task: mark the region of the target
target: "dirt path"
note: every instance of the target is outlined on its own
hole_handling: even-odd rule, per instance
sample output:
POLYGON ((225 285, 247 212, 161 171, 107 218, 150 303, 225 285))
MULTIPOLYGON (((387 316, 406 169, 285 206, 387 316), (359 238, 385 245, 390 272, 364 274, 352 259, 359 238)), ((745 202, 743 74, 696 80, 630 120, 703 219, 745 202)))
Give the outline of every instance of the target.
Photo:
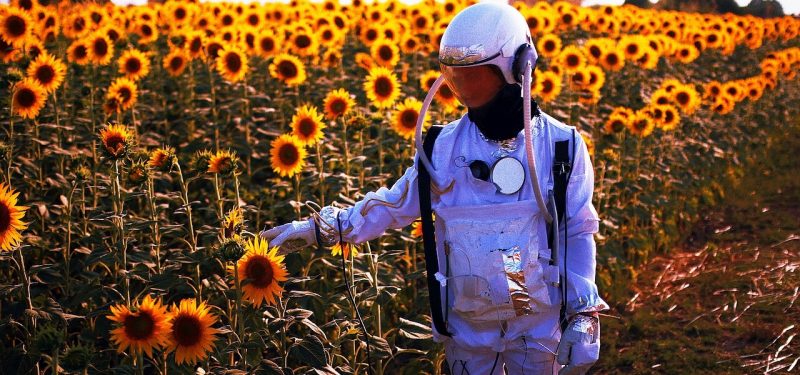
POLYGON ((788 125, 785 134, 767 146, 760 167, 751 169, 737 188, 730 192, 718 211, 710 212, 696 228, 689 242, 668 256, 656 258, 643 268, 634 288, 635 294, 625 306, 610 314, 619 318, 603 317, 602 338, 603 352, 601 361, 593 369, 593 373, 733 374, 800 373, 800 138, 800 124, 788 125))

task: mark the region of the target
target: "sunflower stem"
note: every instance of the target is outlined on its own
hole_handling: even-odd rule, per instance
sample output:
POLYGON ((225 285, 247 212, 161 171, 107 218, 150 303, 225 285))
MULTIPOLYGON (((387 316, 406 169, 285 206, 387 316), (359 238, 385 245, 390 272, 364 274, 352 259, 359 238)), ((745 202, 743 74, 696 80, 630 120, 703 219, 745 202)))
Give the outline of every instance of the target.
MULTIPOLYGON (((242 317, 242 298, 241 287, 239 278, 238 265, 238 261, 233 261, 234 269, 234 278, 236 290, 236 312, 235 316, 234 323, 238 338, 240 343, 244 343, 244 337, 242 317)), ((242 356, 243 360, 242 362, 247 363, 242 356)))
POLYGON ((325 207, 325 195, 323 171, 323 167, 324 167, 321 153, 320 142, 318 140, 315 144, 316 148, 318 173, 318 178, 319 184, 318 186, 320 194, 320 205, 325 207))
POLYGON ((56 375, 59 373, 59 349, 57 348, 53 350, 52 359, 52 363, 51 365, 53 374, 56 375))
POLYGON ((115 159, 112 183, 112 187, 114 204, 114 223, 116 224, 118 237, 117 240, 121 247, 123 274, 124 284, 125 288, 126 306, 130 308, 131 304, 129 279, 127 269, 127 245, 125 239, 123 215, 123 203, 121 194, 119 164, 119 159, 115 159))
POLYGON ((136 364, 137 373, 140 375, 144 375, 144 366, 143 355, 142 350, 138 350, 140 351, 137 351, 136 364))
POLYGON ((11 104, 10 105, 9 130, 9 144, 7 147, 7 161, 8 161, 6 177, 6 181, 9 186, 11 186, 11 176, 13 159, 14 139, 14 128, 13 99, 13 95, 10 99, 11 104))
POLYGON ((219 177, 217 173, 214 173, 214 184, 217 203, 218 209, 218 218, 220 222, 222 222, 224 218, 224 210, 222 198, 221 199, 220 186, 219 177))
POLYGON ((349 163, 350 161, 348 141, 347 134, 347 120, 344 118, 342 118, 342 136, 344 153, 344 157, 345 179, 346 179, 345 184, 346 195, 349 196, 350 192, 350 167, 349 163))
POLYGON ((219 152, 219 128, 217 118, 218 116, 216 104, 216 91, 213 72, 212 71, 211 64, 206 64, 209 77, 210 88, 212 100, 212 105, 211 109, 212 115, 212 124, 214 128, 214 134, 215 152, 219 152))
MULTIPOLYGON (((32 301, 30 291, 30 280, 27 274, 23 255, 21 246, 19 247, 17 252, 19 255, 19 267, 24 285, 23 291, 24 291, 27 304, 29 310, 33 310, 32 301)), ((35 328, 36 324, 35 316, 31 315, 31 323, 33 328, 35 328)))
POLYGON ((154 193, 154 185, 152 176, 149 175, 147 182, 147 196, 150 208, 151 214, 151 218, 153 235, 155 242, 155 246, 156 266, 157 274, 162 274, 161 264, 160 259, 160 246, 161 238, 159 224, 157 218, 157 213, 155 204, 154 193))
POLYGON ((302 220, 300 207, 299 205, 301 197, 300 186, 300 177, 298 172, 294 176, 294 181, 295 199, 296 205, 295 203, 294 208, 297 214, 298 219, 296 220, 302 220))
MULTIPOLYGON (((94 92, 95 88, 94 84, 95 80, 95 72, 92 64, 90 67, 90 107, 91 129, 90 134, 94 135, 96 131, 94 104, 94 92)), ((98 200, 99 196, 96 192, 98 184, 97 183, 97 174, 96 168, 92 168, 94 195, 93 208, 97 208, 98 200)), ((98 162, 95 139, 93 137, 91 144, 93 166, 96 167, 98 162)))
POLYGON ((65 295, 69 297, 71 288, 70 274, 71 252, 70 254, 71 234, 71 217, 74 193, 77 187, 77 184, 74 184, 70 192, 66 207, 65 206, 67 217, 67 230, 65 238, 64 256, 65 262, 65 275, 64 275, 66 284, 65 289, 65 295))
POLYGON ((233 173, 235 188, 236 197, 236 201, 234 206, 235 210, 241 207, 240 202, 241 202, 240 193, 240 185, 238 177, 239 173, 237 170, 234 170, 233 173))

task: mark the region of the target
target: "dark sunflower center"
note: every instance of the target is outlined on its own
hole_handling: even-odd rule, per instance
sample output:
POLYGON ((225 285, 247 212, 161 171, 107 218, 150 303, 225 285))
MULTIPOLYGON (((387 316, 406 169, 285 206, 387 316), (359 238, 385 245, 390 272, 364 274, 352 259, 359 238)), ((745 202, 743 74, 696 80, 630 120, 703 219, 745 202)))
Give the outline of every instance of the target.
POLYGON ((329 41, 333 39, 333 34, 331 30, 325 30, 322 34, 322 39, 326 41, 329 41))
POLYGON ((547 51, 554 51, 556 47, 556 43, 553 41, 546 41, 544 44, 544 49, 547 51))
POLYGON ((647 128, 648 124, 648 121, 646 120, 638 120, 634 122, 634 128, 638 130, 639 131, 641 131, 647 128))
POLYGON ((202 338, 203 328, 199 320, 195 316, 180 315, 174 319, 172 329, 173 337, 179 346, 189 347, 198 344, 202 338))
POLYGON ((50 83, 54 80, 55 76, 55 71, 53 67, 48 65, 44 65, 37 68, 35 72, 35 76, 38 81, 44 85, 46 85, 50 83))
POLYGON ((330 105, 330 109, 334 114, 339 115, 343 113, 346 109, 346 104, 344 100, 339 99, 335 99, 330 105))
POLYGON ((73 23, 73 29, 75 29, 75 31, 80 32, 85 28, 85 19, 84 21, 83 17, 78 17, 73 23))
POLYGON ((11 212, 8 206, 4 202, 0 202, 0 233, 5 233, 11 225, 11 212))
POLYGON ((412 129, 416 127, 416 123, 419 115, 416 110, 406 110, 401 113, 400 120, 400 124, 403 128, 408 129, 412 129))
POLYGON ((301 134, 306 137, 309 137, 313 135, 316 129, 315 123, 312 119, 308 118, 303 118, 298 125, 298 129, 301 134))
POLYGON ((616 65, 619 61, 619 57, 615 54, 612 53, 606 56, 606 61, 611 65, 616 65))
POLYGON ((554 87, 554 83, 550 80, 546 80, 544 81, 543 82, 542 89, 542 93, 549 93, 553 91, 554 87))
POLYGON ((580 61, 578 56, 574 54, 570 54, 572 55, 568 55, 566 59, 567 66, 573 67, 578 66, 580 61))
POLYGON ((679 104, 684 105, 688 104, 690 99, 688 94, 684 92, 681 92, 676 95, 676 100, 677 100, 679 104))
POLYGON ((568 13, 567 13, 563 15, 562 18, 563 23, 567 24, 571 24, 571 23, 573 20, 574 19, 572 15, 568 13))
POLYGON ((248 17, 248 23, 252 26, 258 26, 258 25, 260 21, 259 17, 256 15, 253 14, 248 17))
POLYGON ((109 29, 107 33, 107 35, 112 42, 114 42, 118 40, 120 36, 118 32, 114 29, 109 29))
POLYGON ((189 48, 192 53, 197 53, 202 47, 202 41, 198 38, 193 38, 189 44, 189 48))
POLYGON ((421 29, 426 27, 427 25, 427 18, 423 17, 417 17, 415 20, 415 25, 419 28, 421 29))
POLYGON ((278 66, 278 70, 280 74, 288 79, 296 77, 298 74, 298 69, 293 62, 289 61, 281 61, 278 66))
POLYGON ((176 71, 180 69, 183 65, 183 59, 180 57, 176 56, 171 59, 169 65, 172 70, 176 71))
POLYGON ((150 25, 143 25, 141 29, 143 36, 148 37, 152 35, 153 33, 153 31, 150 25))
POLYGON ((176 20, 183 20, 186 16, 186 10, 182 8, 178 8, 175 12, 175 16, 176 20))
POLYGON ((454 95, 452 91, 449 86, 445 85, 441 85, 438 93, 443 97, 447 99, 450 99, 454 97, 454 95))
POLYGON ((589 52, 593 57, 598 58, 602 55, 602 50, 597 46, 592 46, 589 48, 589 52))
POLYGON ((415 49, 417 44, 416 40, 412 38, 410 38, 406 40, 405 44, 406 48, 411 49, 415 49))
POLYGON ((27 27, 25 20, 21 17, 16 15, 12 15, 7 18, 4 26, 6 30, 11 36, 16 37, 20 37, 24 35, 26 31, 27 27))
POLYGON ((78 60, 83 59, 87 56, 88 52, 86 47, 83 45, 79 45, 74 51, 74 55, 78 60))
POLYGON ((296 44, 298 48, 303 49, 309 47, 311 44, 311 39, 308 35, 302 34, 304 35, 299 35, 295 40, 295 44, 296 44))
POLYGON ((345 23, 343 18, 337 16, 334 20, 334 24, 338 27, 337 28, 341 29, 345 27, 345 23))
POLYGON ((240 56, 236 53, 228 53, 226 56, 225 61, 227 68, 232 72, 239 72, 242 68, 242 61, 240 56))
POLYGON ((269 52, 274 50, 275 46, 275 41, 270 37, 265 37, 260 40, 260 46, 263 51, 265 51, 269 52))
POLYGON ((613 132, 620 132, 624 127, 624 125, 622 121, 620 120, 616 120, 611 123, 611 128, 613 132))
POLYGON ((671 123, 675 118, 675 113, 670 110, 664 112, 664 121, 667 123, 671 123))
POLYGON ((246 274, 249 279, 251 279, 251 284, 258 288, 264 288, 271 284, 273 280, 273 272, 272 265, 268 259, 262 256, 255 256, 248 261, 246 269, 246 274))
POLYGON ((538 18, 534 17, 530 17, 526 19, 527 23, 527 24, 530 29, 536 29, 538 26, 539 22, 538 18))
POLYGON ((120 153, 124 149, 125 141, 122 135, 114 133, 108 136, 105 142, 106 147, 111 154, 116 155, 120 153))
POLYGON ((135 340, 144 340, 149 338, 153 335, 155 327, 155 320, 149 312, 139 312, 138 314, 134 314, 127 316, 124 322, 124 329, 127 336, 135 340))
POLYGON ((223 25, 228 26, 232 25, 234 21, 232 16, 228 15, 225 15, 222 20, 223 25))
POLYGON ((136 58, 131 58, 126 60, 125 67, 128 72, 132 74, 138 73, 140 71, 141 67, 141 62, 136 58))
POLYGON ((455 9, 455 4, 451 3, 447 3, 445 6, 445 11, 449 13, 453 12, 455 9))
POLYGON ((637 54, 639 50, 638 45, 634 44, 629 44, 628 46, 627 44, 626 50, 628 54, 633 55, 637 54))
POLYGON ((129 87, 123 87, 118 91, 120 98, 124 101, 122 102, 126 102, 132 98, 132 93, 129 87))
POLYGON ((378 34, 376 30, 372 29, 371 29, 367 31, 365 36, 367 40, 372 41, 376 39, 377 39, 378 34))
POLYGON ((386 61, 391 61, 394 56, 392 49, 388 46, 384 45, 379 48, 378 53, 379 56, 381 60, 386 61))
POLYGON ((375 92, 378 96, 383 97, 387 97, 391 95, 393 91, 393 87, 392 83, 389 78, 385 77, 379 77, 375 82, 375 92))
POLYGON ((23 108, 27 108, 31 107, 35 104, 36 100, 36 93, 32 90, 28 88, 23 88, 16 92, 16 103, 19 107, 23 108))
POLYGON ((291 144, 284 144, 280 149, 278 155, 280 160, 282 164, 286 165, 291 166, 297 163, 299 157, 299 153, 295 145, 291 144))

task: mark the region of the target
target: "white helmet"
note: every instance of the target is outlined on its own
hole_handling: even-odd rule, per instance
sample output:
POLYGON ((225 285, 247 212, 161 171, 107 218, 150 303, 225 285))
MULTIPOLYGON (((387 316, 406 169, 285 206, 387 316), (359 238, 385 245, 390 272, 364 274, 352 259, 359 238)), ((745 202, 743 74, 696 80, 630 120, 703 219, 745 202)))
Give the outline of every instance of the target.
POLYGON ((500 69, 506 82, 510 84, 522 82, 522 66, 530 59, 534 68, 538 56, 533 45, 530 30, 525 19, 518 10, 504 2, 487 1, 472 5, 462 10, 451 20, 441 39, 439 54, 439 61, 445 66, 464 66, 495 65, 500 69))

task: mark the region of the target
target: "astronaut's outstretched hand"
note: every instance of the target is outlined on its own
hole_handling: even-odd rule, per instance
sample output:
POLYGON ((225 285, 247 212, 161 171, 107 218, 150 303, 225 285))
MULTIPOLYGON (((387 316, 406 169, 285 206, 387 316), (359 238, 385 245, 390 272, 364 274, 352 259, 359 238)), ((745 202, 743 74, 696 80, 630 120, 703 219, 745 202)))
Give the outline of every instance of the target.
POLYGON ((260 236, 268 240, 270 248, 276 246, 280 247, 278 253, 282 255, 288 253, 297 251, 308 246, 317 244, 315 229, 315 222, 309 218, 309 220, 293 221, 261 232, 260 236))
POLYGON ((559 375, 566 375, 585 374, 599 358, 600 340, 600 329, 599 318, 596 314, 591 316, 589 315, 577 314, 570 321, 566 329, 562 334, 561 340, 558 346, 557 355, 557 360, 559 364, 566 365, 559 371, 559 375))

